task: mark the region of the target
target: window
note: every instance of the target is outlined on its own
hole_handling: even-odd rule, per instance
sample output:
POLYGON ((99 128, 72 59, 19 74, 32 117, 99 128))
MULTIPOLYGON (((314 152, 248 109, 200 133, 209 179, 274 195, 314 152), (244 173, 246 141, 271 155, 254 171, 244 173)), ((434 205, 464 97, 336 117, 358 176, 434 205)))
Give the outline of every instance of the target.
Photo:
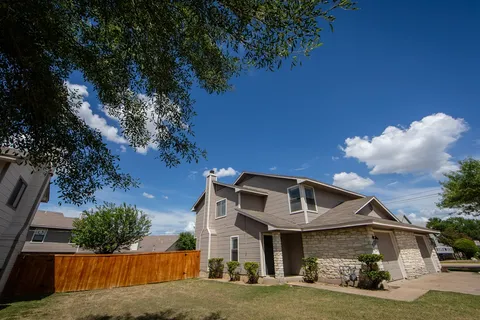
POLYGON ((288 189, 289 202, 290 206, 290 212, 292 213, 297 212, 302 210, 302 206, 299 186, 295 186, 288 189))
POLYGON ((19 178, 19 179, 13 190, 12 194, 8 200, 7 205, 8 205, 14 209, 16 209, 18 206, 27 186, 26 182, 21 178, 19 178))
POLYGON ((316 203, 315 194, 314 188, 306 186, 304 186, 305 190, 305 198, 307 206, 307 210, 312 211, 317 211, 316 203))
POLYGON ((226 217, 226 199, 222 199, 222 200, 217 201, 216 206, 216 218, 226 217))
POLYGON ((34 230, 33 238, 32 236, 31 242, 34 242, 43 243, 47 233, 47 229, 38 229, 38 228, 34 230))
POLYGON ((239 257, 238 252, 238 236, 232 236, 230 239, 230 261, 239 261, 238 258, 239 257))

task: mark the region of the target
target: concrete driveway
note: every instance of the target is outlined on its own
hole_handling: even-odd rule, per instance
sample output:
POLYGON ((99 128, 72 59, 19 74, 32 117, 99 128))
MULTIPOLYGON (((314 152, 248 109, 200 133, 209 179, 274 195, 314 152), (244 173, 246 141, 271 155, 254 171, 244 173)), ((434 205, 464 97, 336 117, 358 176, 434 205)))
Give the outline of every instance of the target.
POLYGON ((433 290, 454 292, 467 294, 480 295, 480 274, 472 272, 448 272, 446 273, 441 273, 425 275, 417 279, 409 280, 401 280, 388 283, 392 288, 409 289, 433 290))

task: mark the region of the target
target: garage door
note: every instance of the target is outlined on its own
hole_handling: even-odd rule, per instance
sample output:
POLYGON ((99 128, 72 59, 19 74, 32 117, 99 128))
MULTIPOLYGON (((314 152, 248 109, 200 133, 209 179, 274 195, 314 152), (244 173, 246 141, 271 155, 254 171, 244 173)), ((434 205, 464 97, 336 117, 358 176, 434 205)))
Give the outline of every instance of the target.
POLYGON ((436 271, 435 267, 431 258, 431 254, 429 251, 425 242, 425 238, 422 236, 416 236, 417 243, 421 253, 421 255, 424 261, 426 266, 429 273, 435 273, 436 271))
POLYGON ((384 260, 382 262, 385 271, 389 271, 391 276, 391 280, 396 280, 403 279, 403 276, 395 249, 391 238, 390 233, 382 232, 375 232, 375 234, 378 239, 377 245, 380 253, 384 256, 384 260))

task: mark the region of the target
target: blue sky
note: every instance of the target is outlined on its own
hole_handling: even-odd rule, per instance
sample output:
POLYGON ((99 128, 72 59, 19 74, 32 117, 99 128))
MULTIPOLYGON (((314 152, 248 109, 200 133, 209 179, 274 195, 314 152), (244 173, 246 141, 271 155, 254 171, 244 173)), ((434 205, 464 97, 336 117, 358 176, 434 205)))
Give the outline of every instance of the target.
MULTIPOLYGON (((85 120, 101 130, 110 148, 120 155, 122 168, 141 180, 142 187, 125 192, 104 190, 97 193, 98 201, 126 202, 137 206, 153 217, 153 234, 175 233, 191 229, 194 215, 189 209, 203 190, 205 182, 202 174, 207 168, 230 169, 222 171, 221 181, 232 182, 240 171, 253 171, 305 176, 346 187, 368 195, 375 194, 396 214, 407 214, 414 223, 423 224, 428 217, 444 216, 448 213, 435 208, 441 173, 455 168, 455 162, 468 156, 480 157, 480 43, 478 33, 480 29, 480 1, 466 1, 455 5, 450 1, 359 1, 360 10, 354 12, 338 11, 334 34, 327 30, 321 35, 325 44, 303 60, 303 66, 291 70, 287 66, 275 72, 253 70, 233 80, 234 90, 221 95, 210 95, 198 89, 193 90, 198 116, 194 119, 196 142, 209 153, 206 159, 197 164, 184 164, 169 170, 157 159, 155 150, 138 153, 124 143, 118 123, 102 113, 94 89, 77 74, 73 74, 69 80, 70 84, 87 85, 85 120)), ((59 207, 55 188, 49 204, 42 204, 41 209, 60 211, 70 216, 78 216, 79 211, 93 206, 76 207, 64 204, 59 207)))

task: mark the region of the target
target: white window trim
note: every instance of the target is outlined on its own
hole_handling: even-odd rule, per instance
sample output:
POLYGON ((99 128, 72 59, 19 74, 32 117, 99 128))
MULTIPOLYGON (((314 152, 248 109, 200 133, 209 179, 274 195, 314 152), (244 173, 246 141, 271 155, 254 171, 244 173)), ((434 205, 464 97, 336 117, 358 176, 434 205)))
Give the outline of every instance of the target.
POLYGON ((224 218, 227 216, 227 200, 228 199, 224 198, 222 199, 221 199, 217 201, 216 200, 215 211, 215 220, 219 219, 224 218), (218 206, 218 202, 222 202, 220 201, 225 201, 225 215, 222 216, 218 216, 218 210, 217 212, 218 206))
POLYGON ((239 263, 240 259, 240 253, 239 246, 240 248, 239 242, 240 244, 239 240, 239 236, 237 235, 233 236, 231 236, 230 239, 230 261, 232 261, 232 240, 233 238, 237 238, 237 260, 239 263))
POLYGON ((313 190, 313 197, 315 205, 315 210, 310 210, 308 209, 308 205, 306 201, 306 194, 304 190, 305 201, 306 208, 305 209, 309 212, 318 213, 318 208, 316 200, 315 189, 314 187, 308 186, 301 186, 305 189, 303 190, 307 189, 308 188, 313 190))
POLYGON ((301 186, 299 185, 295 185, 288 188, 287 189, 288 206, 290 214, 294 214, 304 212, 302 199, 301 186), (291 209, 290 192, 289 194, 290 189, 294 189, 295 188, 299 188, 300 198, 301 208, 302 206, 301 210, 293 211, 292 213, 291 209))
POLYGON ((32 243, 44 243, 44 241, 48 232, 48 229, 44 228, 38 228, 34 229, 34 232, 30 241, 32 243), (45 233, 41 242, 37 241, 33 241, 34 236, 35 238, 35 233, 38 231, 45 231, 45 233))

